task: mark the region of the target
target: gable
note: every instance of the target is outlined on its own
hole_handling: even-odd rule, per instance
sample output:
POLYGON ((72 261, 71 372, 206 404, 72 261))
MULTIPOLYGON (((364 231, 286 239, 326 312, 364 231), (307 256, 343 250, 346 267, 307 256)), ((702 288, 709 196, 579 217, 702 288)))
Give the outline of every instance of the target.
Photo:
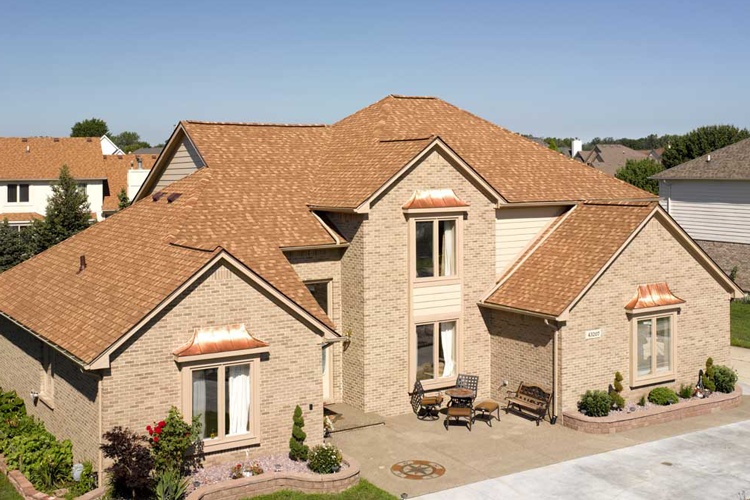
POLYGON ((185 177, 205 166, 200 156, 195 148, 185 135, 179 143, 156 180, 153 191, 158 191, 167 187, 172 183, 185 177))

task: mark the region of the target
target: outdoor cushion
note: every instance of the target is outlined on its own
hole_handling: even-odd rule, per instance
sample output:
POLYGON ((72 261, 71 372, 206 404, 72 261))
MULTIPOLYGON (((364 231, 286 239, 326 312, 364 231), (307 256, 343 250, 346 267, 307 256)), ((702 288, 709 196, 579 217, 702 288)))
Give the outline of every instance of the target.
POLYGON ((495 411, 499 408, 499 404, 493 401, 486 400, 488 401, 483 401, 475 406, 476 411, 477 410, 483 410, 491 413, 495 411))
POLYGON ((448 408, 448 416, 467 417, 471 417, 471 408, 467 407, 459 407, 453 406, 448 408))
POLYGON ((441 403, 442 401, 442 396, 437 395, 439 396, 426 396, 422 398, 421 403, 423 405, 436 405, 441 403))

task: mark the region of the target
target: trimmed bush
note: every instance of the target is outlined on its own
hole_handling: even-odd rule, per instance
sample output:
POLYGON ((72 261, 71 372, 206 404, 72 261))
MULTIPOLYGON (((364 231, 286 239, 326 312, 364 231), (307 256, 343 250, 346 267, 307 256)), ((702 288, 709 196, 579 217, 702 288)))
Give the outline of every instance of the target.
POLYGON ((618 370, 615 374, 614 382, 613 391, 609 394, 612 401, 613 408, 622 410, 625 406, 625 401, 621 394, 624 388, 622 384, 623 378, 622 374, 618 370))
POLYGON ((605 391, 595 390, 594 391, 588 390, 583 396, 578 404, 579 411, 591 417, 602 417, 607 416, 612 406, 612 401, 609 394, 605 391))
POLYGON ((309 460, 308 467, 314 472, 321 474, 330 474, 336 472, 341 469, 342 456, 340 450, 332 444, 328 443, 322 445, 318 445, 312 448, 309 453, 309 460))
POLYGON ((679 393, 679 397, 685 399, 691 399, 694 393, 694 388, 689 384, 683 384, 680 388, 679 393))
POLYGON ((648 400, 652 403, 658 405, 664 406, 677 403, 678 402, 678 398, 674 391, 667 387, 658 387, 652 390, 651 390, 648 396, 648 400))
POLYGON ((716 391, 724 393, 731 393, 735 390, 735 385, 738 379, 737 373, 732 369, 722 365, 714 366, 714 382, 716 391))
POLYGON ((711 357, 709 357, 706 362, 706 368, 702 380, 703 384, 705 388, 712 392, 716 391, 716 388, 714 380, 714 372, 713 361, 711 357))
POLYGON ((306 434, 302 429, 304 426, 304 419, 302 415, 302 411, 299 405, 297 405, 294 412, 293 419, 293 423, 292 436, 289 442, 290 451, 289 456, 292 460, 299 461, 307 460, 309 450, 308 446, 304 444, 306 438, 306 434))

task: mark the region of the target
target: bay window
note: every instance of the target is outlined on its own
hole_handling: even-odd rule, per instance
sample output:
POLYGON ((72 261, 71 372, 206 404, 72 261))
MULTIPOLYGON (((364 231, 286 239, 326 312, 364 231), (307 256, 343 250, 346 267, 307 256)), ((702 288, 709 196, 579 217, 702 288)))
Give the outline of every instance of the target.
POLYGON ((416 380, 425 381, 450 378, 456 376, 457 321, 438 321, 434 322, 416 324, 415 346, 414 351, 416 355, 416 380))
POLYGON ((634 384, 641 382, 645 384, 672 379, 674 375, 674 326, 676 317, 675 313, 657 316, 645 317, 636 317, 632 320, 634 324, 633 343, 632 347, 633 353, 632 380, 634 384))
POLYGON ((457 241, 456 218, 446 219, 416 220, 415 225, 416 278, 447 277, 457 275, 456 264, 457 241))

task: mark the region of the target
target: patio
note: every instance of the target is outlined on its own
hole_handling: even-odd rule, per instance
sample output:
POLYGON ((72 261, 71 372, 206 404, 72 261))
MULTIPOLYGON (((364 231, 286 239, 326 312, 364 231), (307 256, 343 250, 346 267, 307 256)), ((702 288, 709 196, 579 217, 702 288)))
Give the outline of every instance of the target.
POLYGON ((743 396, 741 404, 737 408, 717 413, 611 435, 598 435, 586 434, 546 422, 537 427, 535 423, 522 417, 501 412, 501 422, 494 421, 492 428, 478 419, 471 432, 464 426, 452 425, 447 432, 444 426, 444 413, 438 421, 420 421, 412 414, 383 419, 386 424, 333 434, 331 441, 360 463, 362 477, 397 496, 405 493, 412 497, 557 463, 700 430, 750 419, 750 396, 743 396), (392 465, 409 460, 424 460, 442 465, 446 471, 433 479, 409 480, 395 475, 391 470, 392 465))

